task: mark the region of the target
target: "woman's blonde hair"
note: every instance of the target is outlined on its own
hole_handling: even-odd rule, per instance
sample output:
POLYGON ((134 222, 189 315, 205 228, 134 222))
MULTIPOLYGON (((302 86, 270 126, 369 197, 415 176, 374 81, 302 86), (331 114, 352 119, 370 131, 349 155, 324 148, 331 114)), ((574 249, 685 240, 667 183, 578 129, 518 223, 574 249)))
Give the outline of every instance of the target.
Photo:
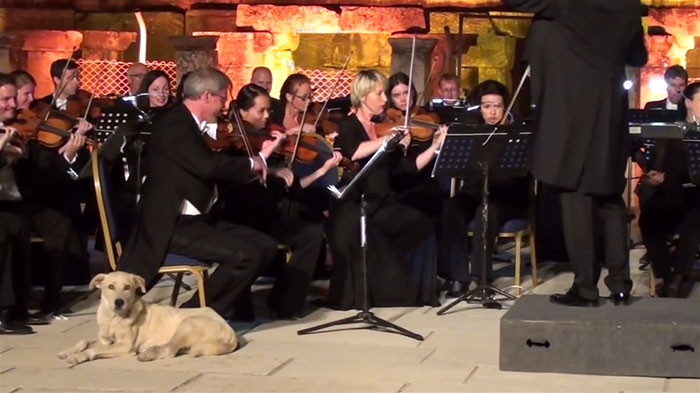
POLYGON ((353 107, 357 108, 360 106, 361 98, 370 93, 375 87, 377 83, 381 84, 383 90, 387 84, 387 78, 380 72, 371 68, 370 70, 363 70, 357 73, 351 84, 351 102, 353 107))

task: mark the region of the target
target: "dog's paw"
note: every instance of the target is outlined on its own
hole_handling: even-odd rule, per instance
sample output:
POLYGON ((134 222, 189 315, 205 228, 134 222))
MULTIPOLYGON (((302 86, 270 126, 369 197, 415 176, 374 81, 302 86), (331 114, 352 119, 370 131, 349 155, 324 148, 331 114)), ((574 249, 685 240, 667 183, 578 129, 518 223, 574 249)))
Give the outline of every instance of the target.
POLYGON ((67 362, 74 365, 82 363, 87 361, 91 359, 89 357, 86 353, 80 352, 82 353, 78 353, 68 356, 66 359, 67 362))
POLYGON ((138 353, 137 359, 144 362, 147 361, 152 361, 158 359, 158 358, 160 354, 160 348, 156 346, 148 348, 139 354, 138 353))
POLYGON ((74 346, 58 353, 57 355, 59 359, 64 360, 65 360, 70 356, 77 353, 81 352, 88 348, 89 344, 89 342, 85 340, 81 340, 74 346))

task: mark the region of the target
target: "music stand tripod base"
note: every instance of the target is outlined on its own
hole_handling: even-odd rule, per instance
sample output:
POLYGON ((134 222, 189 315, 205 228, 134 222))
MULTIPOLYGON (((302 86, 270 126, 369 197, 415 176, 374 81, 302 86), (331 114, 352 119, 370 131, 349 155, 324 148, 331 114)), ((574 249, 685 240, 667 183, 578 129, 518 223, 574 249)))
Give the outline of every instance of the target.
POLYGON ((488 216, 489 196, 489 178, 492 170, 517 176, 526 174, 529 166, 529 153, 531 149, 532 133, 527 126, 484 126, 452 125, 444 140, 434 166, 432 175, 462 176, 473 168, 480 168, 483 179, 481 221, 482 225, 483 253, 482 260, 478 261, 481 265, 481 273, 478 286, 462 295, 436 313, 442 315, 463 301, 470 303, 480 302, 484 308, 499 309, 503 307, 495 298, 495 293, 504 296, 506 300, 516 300, 516 297, 489 284, 486 275, 486 265, 490 256, 486 252, 488 216))
MULTIPOLYGON (((368 247, 366 233, 366 225, 367 221, 366 210, 367 204, 363 192, 360 198, 360 225, 361 265, 363 292, 362 310, 353 316, 330 322, 297 331, 297 335, 306 335, 329 327, 345 325, 357 323, 364 323, 368 325, 367 328, 379 328, 385 331, 389 331, 393 330, 397 333, 419 341, 424 341, 424 337, 381 318, 372 313, 369 308, 369 291, 367 261, 367 251, 368 247)), ((352 188, 358 181, 371 171, 373 167, 380 157, 388 150, 388 143, 382 146, 370 159, 345 189, 341 193, 333 186, 331 192, 336 198, 341 199, 347 194, 347 190, 352 188)), ((398 137, 395 142, 398 142, 398 137)))

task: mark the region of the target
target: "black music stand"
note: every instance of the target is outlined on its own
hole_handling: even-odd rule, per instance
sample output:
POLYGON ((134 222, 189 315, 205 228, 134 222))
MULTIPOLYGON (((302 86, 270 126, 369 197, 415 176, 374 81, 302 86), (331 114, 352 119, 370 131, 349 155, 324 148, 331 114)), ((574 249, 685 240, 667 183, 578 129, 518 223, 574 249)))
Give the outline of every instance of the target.
MULTIPOLYGON (((366 202, 363 192, 360 198, 360 220, 361 242, 362 257, 361 258, 363 293, 363 299, 362 310, 353 316, 326 323, 312 327, 300 330, 296 333, 299 335, 309 334, 329 327, 343 325, 358 323, 365 323, 367 328, 376 328, 391 329, 400 334, 421 341, 425 340, 422 336, 383 319, 377 316, 370 311, 369 300, 369 287, 367 277, 367 250, 368 246, 367 242, 366 229, 367 220, 366 211, 366 202)), ((335 198, 342 199, 347 196, 349 191, 354 191, 358 183, 362 184, 358 187, 363 187, 364 180, 373 169, 376 164, 384 155, 388 151, 392 150, 398 143, 402 136, 401 134, 396 134, 391 138, 386 140, 348 185, 339 191, 334 185, 329 185, 328 189, 335 198)))
POLYGON ((700 187, 700 131, 688 131, 683 139, 685 144, 691 182, 696 186, 700 187))
POLYGON ((533 138, 529 126, 471 126, 459 124, 451 126, 442 145, 433 169, 432 176, 441 175, 463 178, 477 170, 481 172, 483 179, 481 220, 482 224, 483 250, 481 273, 477 287, 465 293, 436 313, 442 315, 462 301, 469 303, 480 302, 484 308, 503 308, 495 298, 495 294, 499 294, 510 300, 515 300, 516 297, 487 283, 486 266, 491 256, 486 254, 488 215, 489 193, 489 183, 491 176, 503 177, 516 176, 523 176, 529 171, 529 161, 533 138))

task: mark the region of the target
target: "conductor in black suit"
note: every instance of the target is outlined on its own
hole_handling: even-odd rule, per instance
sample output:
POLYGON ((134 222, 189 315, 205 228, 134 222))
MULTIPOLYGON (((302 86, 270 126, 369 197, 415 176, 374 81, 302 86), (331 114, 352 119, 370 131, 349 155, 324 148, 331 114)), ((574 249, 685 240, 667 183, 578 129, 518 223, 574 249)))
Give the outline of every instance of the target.
MULTIPOLYGON (((150 141, 145 183, 137 214, 136 225, 132 231, 124 253, 118 265, 118 269, 139 275, 152 283, 167 253, 183 255, 207 262, 220 263, 214 273, 205 281, 207 304, 225 318, 232 318, 237 295, 253 281, 263 265, 274 257, 277 251, 275 241, 266 235, 248 228, 216 220, 208 214, 218 195, 216 182, 245 183, 258 176, 264 179, 266 175, 265 157, 276 148, 283 135, 275 133, 275 139, 264 144, 260 157, 251 158, 231 157, 209 150, 202 137, 207 122, 215 119, 226 99, 230 83, 226 75, 216 69, 206 68, 191 72, 184 85, 182 102, 160 117, 154 125, 150 141)), ((196 294, 184 307, 196 307, 200 305, 196 294)))
POLYGON ((609 271, 605 281, 616 304, 627 301, 632 285, 629 275, 626 224, 627 215, 621 195, 625 185, 624 171, 628 149, 624 112, 627 106, 623 86, 626 65, 641 66, 647 62, 647 53, 644 46, 640 4, 638 0, 503 0, 504 4, 519 11, 533 12, 535 16, 528 35, 524 57, 531 67, 532 98, 539 111, 539 121, 532 161, 532 173, 542 182, 557 187, 561 203, 566 246, 575 271, 574 283, 568 293, 551 295, 550 301, 573 306, 597 306, 599 297, 597 283, 600 272, 597 266, 594 239, 597 232, 604 235, 605 260, 609 271))
POLYGON ((644 107, 645 110, 660 110, 665 112, 676 121, 686 121, 687 110, 685 106, 684 91, 688 83, 688 73, 681 65, 674 65, 665 70, 664 76, 667 92, 667 98, 660 100, 647 102, 644 107))

